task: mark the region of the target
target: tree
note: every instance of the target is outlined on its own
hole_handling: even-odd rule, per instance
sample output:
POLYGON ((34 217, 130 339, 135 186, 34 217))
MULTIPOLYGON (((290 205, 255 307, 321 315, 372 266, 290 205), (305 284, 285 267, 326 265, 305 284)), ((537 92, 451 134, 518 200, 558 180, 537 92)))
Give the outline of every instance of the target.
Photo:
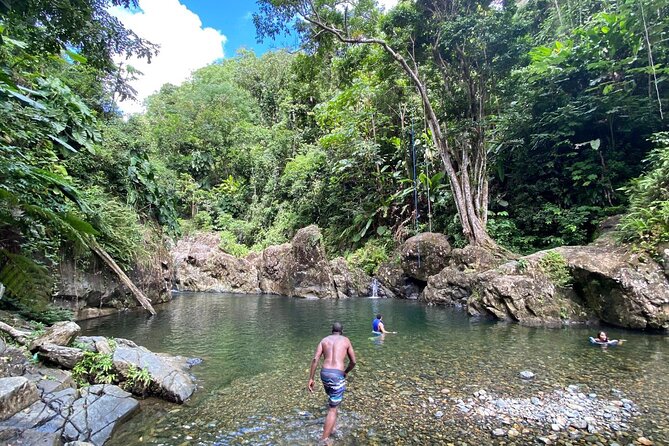
POLYGON ((499 10, 492 8, 489 1, 456 1, 444 3, 428 0, 420 1, 415 5, 409 2, 400 3, 394 12, 383 18, 373 1, 365 0, 356 1, 260 0, 260 12, 253 16, 260 38, 273 37, 284 31, 297 18, 302 19, 295 24, 307 42, 328 45, 332 44, 327 35, 347 45, 377 45, 399 66, 419 95, 432 142, 439 152, 449 181, 463 233, 471 244, 496 249, 497 245, 486 230, 488 194, 487 152, 484 129, 490 90, 493 84, 491 62, 496 55, 507 51, 503 44, 495 46, 494 36, 485 34, 486 26, 495 23, 497 31, 507 25, 512 13, 503 8, 499 10), (465 91, 460 123, 465 125, 459 132, 447 121, 453 117, 443 114, 463 97, 465 91), (478 26, 465 32, 470 24, 467 18, 476 14, 478 26), (441 84, 429 83, 436 73, 441 73, 441 84), (448 22, 457 22, 459 34, 453 34, 448 22), (438 110, 439 98, 450 104, 438 110), (454 86, 451 82, 455 73, 462 73, 454 86), (430 55, 419 60, 420 56, 430 55))

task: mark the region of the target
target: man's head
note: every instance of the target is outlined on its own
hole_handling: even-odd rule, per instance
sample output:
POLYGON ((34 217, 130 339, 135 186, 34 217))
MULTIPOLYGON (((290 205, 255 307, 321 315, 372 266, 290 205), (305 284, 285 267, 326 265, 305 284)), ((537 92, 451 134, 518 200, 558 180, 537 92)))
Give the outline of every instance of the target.
POLYGON ((336 321, 338 322, 334 322, 332 326, 332 331, 333 335, 335 333, 343 334, 343 326, 340 322, 336 321))
POLYGON ((377 319, 381 320, 382 318, 382 314, 377 314, 376 317, 377 319))

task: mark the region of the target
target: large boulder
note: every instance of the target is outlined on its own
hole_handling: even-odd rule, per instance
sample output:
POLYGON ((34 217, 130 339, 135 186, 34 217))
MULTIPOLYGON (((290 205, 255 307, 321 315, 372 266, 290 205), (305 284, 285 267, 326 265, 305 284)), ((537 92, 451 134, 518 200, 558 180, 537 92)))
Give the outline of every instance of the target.
POLYGON ((158 354, 154 353, 143 347, 137 346, 134 342, 119 338, 113 356, 114 369, 124 378, 128 378, 132 368, 136 370, 146 369, 151 377, 150 393, 160 396, 172 402, 182 403, 188 399, 196 389, 196 385, 190 375, 180 368, 176 366, 174 362, 166 359, 158 354))
POLYGON ((330 265, 326 257, 321 234, 317 226, 312 225, 298 230, 290 243, 269 247, 259 254, 251 257, 258 270, 260 288, 263 293, 276 294, 308 298, 334 298, 338 297, 333 275, 330 265))
POLYGON ((257 255, 253 255, 253 260, 258 270, 259 284, 262 293, 271 294, 292 295, 293 291, 293 284, 292 279, 294 266, 294 262, 292 256, 292 245, 286 242, 285 244, 270 246, 257 255))
POLYGON ((467 310, 470 315, 491 315, 500 320, 506 320, 518 322, 523 325, 556 327, 577 322, 584 322, 588 320, 588 313, 584 307, 578 303, 578 299, 570 288, 557 287, 545 273, 539 271, 535 274, 525 274, 509 269, 514 264, 509 264, 504 268, 489 270, 475 275, 473 281, 472 294, 467 301, 467 310))
POLYGON ((612 325, 628 328, 640 329, 669 330, 669 282, 662 266, 646 255, 621 247, 613 249, 609 246, 592 246, 561 247, 553 250, 564 257, 573 277, 575 290, 599 319, 612 325))
POLYGON ((496 267, 505 262, 504 257, 496 254, 487 249, 478 246, 468 245, 463 248, 457 248, 452 250, 450 257, 449 266, 462 271, 475 271, 479 272, 488 270, 496 267))
POLYGON ((297 231, 291 242, 294 265, 294 289, 292 294, 299 297, 316 298, 336 298, 337 294, 331 269, 325 253, 321 232, 316 225, 311 225, 297 231))
POLYGON ((194 236, 189 236, 179 241, 173 251, 176 274, 176 281, 180 290, 214 292, 249 293, 259 293, 258 275, 256 267, 248 260, 235 257, 222 251, 219 247, 219 237, 212 233, 205 233, 194 236))
POLYGON ((365 297, 371 295, 371 285, 372 279, 363 271, 348 264, 345 259, 340 256, 330 261, 330 267, 332 271, 334 283, 337 291, 338 297, 342 298, 351 297, 365 297))
POLYGON ((38 347, 38 354, 40 358, 49 362, 63 367, 67 369, 73 369, 76 364, 83 359, 84 353, 81 349, 70 347, 65 347, 60 345, 48 343, 44 343, 38 347))
POLYGON ((398 260, 391 259, 380 264, 377 270, 377 277, 381 284, 381 296, 386 297, 413 299, 418 299, 424 288, 424 282, 419 281, 406 275, 401 265, 398 260))
POLYGON ((39 397, 38 390, 34 383, 23 377, 8 377, 6 378, 0 378, 0 420, 4 420, 34 403, 39 397))
POLYGON ((437 304, 462 307, 466 305, 471 292, 473 276, 471 273, 464 272, 454 268, 445 268, 440 272, 432 276, 428 279, 428 283, 421 296, 421 300, 431 304, 437 304))
POLYGON ((436 274, 448 265, 451 251, 451 247, 445 235, 437 233, 432 233, 428 232, 419 234, 410 238, 404 242, 400 249, 400 261, 404 273, 410 277, 426 282, 429 276, 436 274))
POLYGON ((35 350, 45 344, 53 344, 62 346, 66 346, 75 338, 79 335, 81 328, 76 323, 69 321, 61 321, 53 324, 52 326, 48 327, 43 335, 39 336, 30 343, 30 350, 35 350))

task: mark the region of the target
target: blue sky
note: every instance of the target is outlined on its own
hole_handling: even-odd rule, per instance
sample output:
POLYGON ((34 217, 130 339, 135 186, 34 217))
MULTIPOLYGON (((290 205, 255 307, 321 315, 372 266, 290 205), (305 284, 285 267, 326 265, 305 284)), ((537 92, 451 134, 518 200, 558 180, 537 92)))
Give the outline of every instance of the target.
MULTIPOLYGON (((260 55, 268 51, 288 47, 295 50, 299 45, 295 36, 284 36, 275 41, 266 41, 261 44, 257 43, 252 15, 258 8, 255 0, 138 0, 140 8, 129 10, 118 7, 110 8, 110 12, 120 20, 126 28, 131 29, 141 37, 160 46, 160 53, 149 62, 135 58, 125 59, 118 58, 117 63, 131 66, 144 74, 130 83, 137 91, 137 101, 126 101, 119 104, 124 113, 142 113, 144 99, 161 88, 166 83, 179 85, 189 78, 193 71, 220 60, 234 57, 238 50, 242 48, 250 49, 260 55)), ((398 0, 376 0, 386 8, 392 7, 398 0)))
POLYGON ((295 47, 298 43, 294 37, 280 38, 277 42, 267 41, 262 44, 256 43, 256 33, 252 18, 252 13, 257 11, 257 5, 255 0, 225 0, 221 1, 205 0, 180 0, 186 7, 200 17, 204 26, 220 30, 228 38, 224 46, 225 57, 233 57, 240 48, 252 49, 259 55, 267 51, 288 46, 295 47))

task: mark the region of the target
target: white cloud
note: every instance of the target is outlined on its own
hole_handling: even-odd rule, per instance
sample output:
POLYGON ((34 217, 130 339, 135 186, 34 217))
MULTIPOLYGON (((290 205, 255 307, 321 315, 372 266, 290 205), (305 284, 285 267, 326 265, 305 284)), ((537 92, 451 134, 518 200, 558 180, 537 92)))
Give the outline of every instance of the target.
POLYGON ((223 46, 227 39, 220 31, 210 28, 203 28, 200 18, 177 0, 139 0, 140 11, 131 11, 120 8, 114 8, 110 10, 123 24, 141 37, 161 46, 159 54, 148 64, 145 59, 139 60, 135 58, 116 60, 132 66, 145 74, 131 84, 138 92, 137 101, 124 101, 119 105, 125 113, 134 113, 143 111, 142 101, 161 87, 164 83, 180 84, 196 69, 224 57, 223 46))

